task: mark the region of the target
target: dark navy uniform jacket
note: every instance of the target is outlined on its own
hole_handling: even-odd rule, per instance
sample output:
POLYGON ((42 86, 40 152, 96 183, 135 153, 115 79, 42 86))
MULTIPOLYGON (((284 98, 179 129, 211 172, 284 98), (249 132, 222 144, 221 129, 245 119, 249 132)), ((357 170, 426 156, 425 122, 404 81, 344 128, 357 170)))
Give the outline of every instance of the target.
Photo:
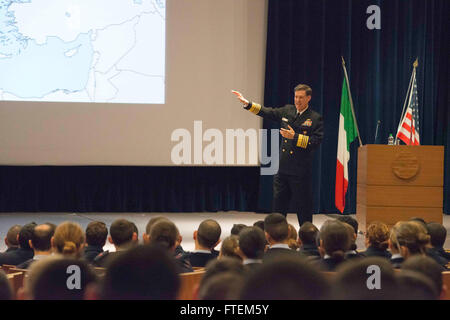
POLYGON ((265 107, 253 102, 244 108, 259 116, 281 123, 283 118, 287 119, 289 124, 295 132, 294 139, 288 139, 282 137, 282 142, 280 148, 280 154, 279 173, 289 175, 302 176, 306 173, 311 173, 313 157, 313 151, 321 144, 323 137, 323 120, 321 115, 308 107, 301 115, 297 116, 297 110, 295 105, 288 105, 278 108, 271 108, 265 107))

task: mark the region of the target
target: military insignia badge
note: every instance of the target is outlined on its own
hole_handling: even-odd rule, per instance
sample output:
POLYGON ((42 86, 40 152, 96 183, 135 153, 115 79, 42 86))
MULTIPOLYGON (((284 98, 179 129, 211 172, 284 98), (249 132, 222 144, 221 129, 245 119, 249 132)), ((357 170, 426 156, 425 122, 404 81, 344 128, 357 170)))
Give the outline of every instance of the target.
POLYGON ((307 119, 302 125, 304 126, 308 126, 308 127, 312 126, 312 120, 311 119, 307 119))

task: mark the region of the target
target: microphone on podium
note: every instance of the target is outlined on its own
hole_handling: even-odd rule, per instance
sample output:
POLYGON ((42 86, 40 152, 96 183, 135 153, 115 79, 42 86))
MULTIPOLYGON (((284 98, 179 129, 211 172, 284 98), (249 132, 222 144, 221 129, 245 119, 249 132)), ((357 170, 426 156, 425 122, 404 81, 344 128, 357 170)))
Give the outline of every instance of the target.
POLYGON ((375 134, 374 143, 375 144, 376 144, 378 133, 379 127, 381 122, 382 121, 378 120, 375 134))

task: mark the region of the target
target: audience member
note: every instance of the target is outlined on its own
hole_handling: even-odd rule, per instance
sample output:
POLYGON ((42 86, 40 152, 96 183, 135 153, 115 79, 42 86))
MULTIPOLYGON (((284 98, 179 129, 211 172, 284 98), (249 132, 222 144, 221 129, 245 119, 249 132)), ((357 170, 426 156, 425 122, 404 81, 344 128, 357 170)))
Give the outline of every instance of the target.
POLYGON ((105 223, 98 221, 93 221, 88 224, 85 232, 86 238, 86 242, 87 246, 84 249, 84 259, 90 263, 92 263, 96 257, 100 254, 104 252, 103 248, 105 245, 108 234, 108 230, 105 223))
POLYGON ((34 250, 34 254, 33 258, 26 261, 16 266, 21 269, 27 269, 35 261, 47 258, 52 254, 51 238, 53 237, 55 230, 53 227, 48 224, 42 224, 36 226, 33 231, 32 236, 29 242, 30 247, 34 250))
POLYGON ((204 267, 211 259, 217 259, 218 254, 212 250, 220 243, 221 228, 217 221, 211 219, 207 219, 201 223, 196 231, 195 230, 193 236, 195 243, 195 250, 186 254, 193 267, 204 267))
POLYGON ((345 254, 349 249, 351 245, 351 239, 347 228, 344 223, 337 220, 327 220, 322 226, 320 230, 320 242, 319 251, 322 258, 317 261, 318 267, 325 271, 335 271, 338 265, 345 261, 345 254))
POLYGON ((239 235, 240 232, 243 228, 248 227, 244 224, 233 224, 233 226, 230 233, 232 234, 230 235, 237 235, 235 236, 239 235))
POLYGON ((67 221, 58 225, 51 240, 51 242, 54 252, 61 254, 68 257, 80 258, 83 251, 84 246, 85 242, 85 238, 84 233, 80 225, 73 222, 67 221))
POLYGON ((226 257, 221 258, 223 259, 218 259, 210 260, 205 267, 205 272, 202 278, 198 287, 194 288, 195 296, 199 298, 199 293, 208 282, 208 281, 216 276, 227 273, 231 273, 239 275, 244 275, 244 267, 242 263, 238 260, 234 258, 226 257))
POLYGON ((239 245, 239 237, 236 235, 231 235, 223 239, 218 259, 219 258, 220 259, 223 257, 228 257, 235 258, 241 261, 243 261, 241 257, 237 252, 239 245))
POLYGON ((443 247, 447 236, 447 231, 445 227, 440 223, 430 222, 427 226, 428 233, 430 237, 430 242, 431 248, 428 249, 427 252, 430 256, 437 256, 443 259, 437 263, 442 265, 441 261, 446 264, 450 262, 450 253, 446 252, 443 247))
POLYGON ((3 271, 4 270, 0 270, 0 300, 10 300, 14 299, 12 289, 6 275, 3 271))
POLYGON ((34 300, 80 300, 84 299, 86 288, 90 285, 95 284, 97 280, 95 274, 88 264, 83 260, 72 258, 66 258, 60 255, 56 255, 36 262, 30 266, 29 277, 25 278, 24 290, 23 291, 24 296, 22 298, 34 300))
POLYGON ((296 251, 299 249, 297 232, 295 228, 292 224, 288 224, 288 244, 289 248, 295 251, 296 251))
POLYGON ((163 248, 172 254, 177 266, 177 271, 180 273, 192 272, 193 270, 190 262, 185 255, 176 255, 175 251, 177 243, 177 237, 179 233, 178 229, 173 222, 167 219, 161 219, 153 225, 150 230, 150 234, 148 236, 148 243, 153 245, 157 245, 163 248))
POLYGON ((369 257, 362 259, 354 259, 342 264, 337 268, 337 272, 334 280, 332 294, 331 298, 341 300, 391 300, 396 299, 397 280, 396 279, 394 269, 387 259, 380 257, 369 257), (373 273, 374 277, 370 278, 373 273))
MULTIPOLYGON (((151 227, 157 222, 163 219, 170 221, 169 219, 163 216, 158 216, 151 218, 147 224, 146 229, 146 231, 143 236, 144 244, 148 244, 148 236, 150 233, 151 227)), ((182 237, 178 230, 178 234, 176 243, 175 256, 180 256, 186 254, 186 253, 181 245, 182 239, 182 237)))
POLYGON ((346 228, 348 233, 349 233, 350 242, 351 242, 349 250, 346 252, 345 253, 345 259, 350 260, 348 259, 362 258, 363 256, 359 253, 356 250, 356 242, 357 234, 354 233, 354 228, 350 225, 348 223, 342 222, 346 228))
POLYGON ((266 262, 253 272, 246 278, 240 295, 240 299, 245 300, 314 300, 325 299, 328 295, 329 285, 324 276, 305 260, 298 255, 281 255, 277 258, 266 262))
POLYGON ((389 259, 391 258, 391 253, 387 250, 389 246, 389 227, 383 222, 376 221, 371 223, 366 229, 365 238, 365 244, 367 248, 362 254, 363 256, 370 257, 381 257, 389 259))
POLYGON ((252 271, 257 268, 262 264, 266 242, 265 236, 263 231, 257 227, 247 227, 242 230, 239 235, 238 247, 237 252, 241 257, 243 261, 246 271, 252 271))
POLYGON ((439 295, 434 283, 433 283, 431 279, 419 272, 410 270, 403 270, 396 274, 397 281, 399 285, 397 289, 397 298, 404 300, 436 300, 438 295, 439 295))
POLYGON ((208 280, 202 287, 199 291, 198 296, 199 300, 237 300, 244 281, 245 279, 243 275, 232 272, 227 272, 215 275, 208 280))
POLYGON ((258 227, 263 231, 264 231, 264 220, 259 220, 257 221, 252 225, 258 227))
POLYGON ((4 252, 8 252, 16 250, 19 248, 18 235, 22 227, 21 225, 14 225, 8 230, 7 235, 4 240, 7 250, 4 252))
POLYGON ((264 261, 272 259, 281 254, 296 254, 288 245, 288 238, 289 230, 288 223, 285 217, 278 213, 273 213, 268 215, 267 215, 264 221, 265 223, 264 230, 265 228, 265 236, 269 246, 264 256, 264 261))
POLYGON ((409 270, 416 271, 426 276, 433 281, 436 291, 438 294, 437 299, 444 297, 447 291, 447 287, 443 283, 442 273, 444 270, 444 268, 431 258, 427 256, 420 255, 416 255, 411 257, 406 261, 402 265, 402 270, 409 270))
POLYGON ((425 254, 426 246, 429 242, 430 237, 424 230, 419 223, 411 221, 406 222, 404 221, 400 221, 395 224, 391 230, 389 242, 389 248, 392 254, 391 262, 395 268, 400 268, 403 261, 416 254, 425 254))
POLYGON ((114 245, 115 251, 113 252, 105 251, 97 256, 93 261, 93 264, 100 267, 106 267, 114 259, 120 255, 125 251, 136 245, 138 241, 138 236, 136 232, 136 226, 131 222, 125 219, 117 219, 111 224, 108 239, 109 242, 114 245))
POLYGON ((106 272, 101 289, 100 298, 107 300, 172 300, 176 299, 180 285, 180 282, 175 261, 169 252, 160 245, 139 245, 126 251, 111 262, 106 272))
POLYGON ((303 256, 312 257, 320 257, 320 255, 317 244, 317 240, 319 237, 319 231, 317 227, 310 222, 304 222, 300 228, 298 233, 299 237, 298 236, 299 251, 303 256))
POLYGON ((21 228, 17 236, 17 240, 19 244, 19 249, 6 252, 0 254, 0 265, 6 264, 9 265, 14 265, 16 266, 28 260, 33 258, 34 253, 32 248, 30 247, 29 242, 31 239, 36 223, 32 222, 25 225, 21 228))

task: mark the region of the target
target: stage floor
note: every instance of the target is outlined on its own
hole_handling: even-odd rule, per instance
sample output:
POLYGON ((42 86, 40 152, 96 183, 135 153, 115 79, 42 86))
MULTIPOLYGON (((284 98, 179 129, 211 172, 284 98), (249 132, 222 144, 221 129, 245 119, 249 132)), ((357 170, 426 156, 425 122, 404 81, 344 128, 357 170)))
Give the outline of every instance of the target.
MULTIPOLYGON (((231 212, 195 213, 79 213, 0 213, 0 253, 7 249, 4 242, 8 229, 13 225, 17 224, 22 225, 33 221, 39 224, 47 222, 58 224, 64 221, 71 221, 79 223, 84 231, 89 222, 96 220, 103 221, 109 227, 114 220, 120 218, 124 218, 133 222, 137 225, 139 232, 139 240, 142 244, 142 235, 145 231, 146 225, 151 218, 157 216, 165 216, 174 222, 178 227, 183 238, 182 245, 185 250, 189 251, 194 249, 193 233, 201 222, 206 219, 215 219, 221 225, 222 231, 221 240, 229 235, 233 224, 241 223, 251 226, 256 220, 263 220, 266 215, 262 214, 237 212, 229 211, 231 212)), ((319 229, 326 220, 331 219, 333 215, 317 214, 313 216, 313 222, 319 229)), ((450 215, 444 215, 443 221, 447 231, 447 238, 445 244, 445 249, 450 249, 450 215)), ((288 221, 298 229, 298 223, 296 215, 288 214, 288 221)), ((359 233, 357 241, 358 250, 364 249, 364 236, 359 233)), ((104 249, 114 251, 114 247, 107 242, 104 249)), ((216 249, 220 249, 220 245, 216 249)))

